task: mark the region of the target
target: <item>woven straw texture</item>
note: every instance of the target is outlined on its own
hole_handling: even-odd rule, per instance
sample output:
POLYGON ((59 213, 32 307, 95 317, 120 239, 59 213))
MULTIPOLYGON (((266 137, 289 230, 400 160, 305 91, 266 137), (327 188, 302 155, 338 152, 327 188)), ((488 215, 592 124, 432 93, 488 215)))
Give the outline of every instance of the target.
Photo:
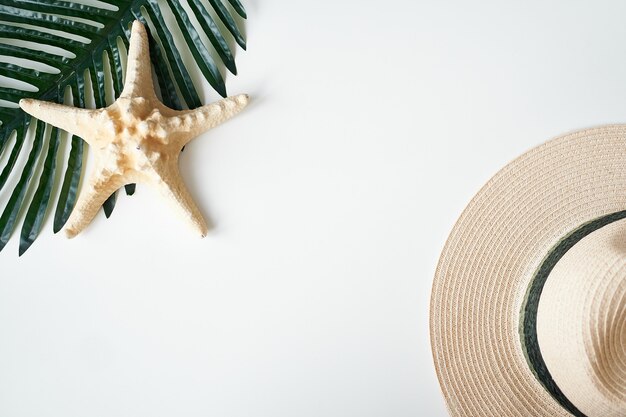
POLYGON ((579 409, 588 416, 625 416, 626 409, 626 220, 621 220, 600 228, 573 246, 558 262, 547 280, 540 299, 537 326, 539 345, 545 361, 559 387, 569 399, 576 401, 579 409))
MULTIPOLYGON (((436 271, 431 302, 431 339, 435 366, 451 416, 571 416, 541 385, 531 371, 523 352, 519 331, 521 307, 530 283, 542 262, 559 241, 583 224, 611 213, 626 209, 626 125, 614 125, 577 132, 552 140, 524 154, 495 175, 472 200, 456 224, 444 248, 436 271)), ((563 281, 548 279, 550 295, 540 305, 538 328, 541 349, 546 351, 546 361, 549 368, 567 369, 560 365, 559 350, 566 343, 578 343, 584 345, 569 359, 588 357, 594 353, 592 332, 604 331, 618 338, 595 346, 607 346, 611 353, 602 354, 608 360, 625 361, 624 329, 611 330, 606 327, 624 323, 624 300, 614 296, 623 286, 621 276, 597 261, 585 272, 578 263, 577 251, 564 257, 564 265, 580 269, 580 277, 573 286, 563 281), (578 326, 561 337, 551 339, 545 334, 556 331, 550 315, 578 326), (581 282, 598 273, 611 282, 586 289, 581 282), (604 313, 604 318, 585 322, 586 316, 604 313), (563 304, 552 312, 546 305, 563 304), (604 295, 595 297, 589 291, 604 295)), ((612 409, 605 396, 602 405, 594 404, 598 396, 580 394, 582 387, 593 385, 598 392, 614 391, 624 396, 624 366, 606 378, 609 366, 592 367, 598 361, 586 361, 573 371, 582 380, 562 388, 569 399, 582 411, 589 410, 589 417, 625 415, 626 410, 612 409)), ((584 239, 593 250, 582 246, 578 251, 592 256, 610 239, 597 234, 601 229, 584 239)), ((556 276, 569 274, 561 265, 553 271, 556 276)), ((555 373, 554 377, 559 384, 570 375, 555 373)), ((620 220, 605 233, 626 227, 620 220)))

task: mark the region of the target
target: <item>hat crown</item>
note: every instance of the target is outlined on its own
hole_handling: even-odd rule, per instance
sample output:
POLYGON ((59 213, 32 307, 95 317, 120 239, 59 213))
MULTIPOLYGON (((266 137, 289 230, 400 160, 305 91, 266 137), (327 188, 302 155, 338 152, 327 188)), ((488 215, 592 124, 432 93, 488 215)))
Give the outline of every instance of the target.
POLYGON ((547 367, 556 383, 566 396, 587 416, 623 416, 626 409, 626 220, 621 220, 598 229, 584 238, 563 255, 548 277, 540 298, 537 319, 537 332, 539 347, 547 367))

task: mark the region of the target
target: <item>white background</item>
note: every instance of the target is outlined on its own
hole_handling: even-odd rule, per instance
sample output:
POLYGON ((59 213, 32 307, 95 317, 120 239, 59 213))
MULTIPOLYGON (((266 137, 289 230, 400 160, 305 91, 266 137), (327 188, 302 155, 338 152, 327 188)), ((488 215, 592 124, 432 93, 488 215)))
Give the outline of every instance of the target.
MULTIPOLYGON (((457 216, 480 186, 504 164, 532 146, 570 130, 626 121, 626 5, 619 1, 483 2, 445 1, 313 1, 245 0, 250 18, 246 25, 248 52, 238 51, 239 76, 226 80, 230 93, 250 93, 253 101, 243 114, 192 142, 181 156, 181 169, 195 200, 216 226, 204 240, 199 240, 154 193, 140 185, 134 197, 121 196, 110 220, 100 214, 87 231, 71 241, 52 233, 50 217, 41 236, 23 258, 17 258, 18 233, 0 255, 0 416, 129 416, 405 417, 447 415, 431 361, 428 331, 428 297, 438 255, 457 216)), ((205 85, 205 101, 217 98, 205 85)))

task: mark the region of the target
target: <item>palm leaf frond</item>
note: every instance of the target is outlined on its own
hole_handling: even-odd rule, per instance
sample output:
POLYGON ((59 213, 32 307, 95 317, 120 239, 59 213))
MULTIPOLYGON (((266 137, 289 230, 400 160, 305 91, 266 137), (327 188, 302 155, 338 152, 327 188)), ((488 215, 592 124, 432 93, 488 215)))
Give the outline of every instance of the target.
MULTIPOLYGON (((54 216, 53 229, 55 233, 63 227, 75 204, 82 172, 84 148, 82 138, 72 137, 64 172, 57 164, 62 141, 59 130, 30 117, 14 105, 24 98, 62 102, 67 89, 71 90, 73 105, 85 108, 87 96, 93 97, 96 107, 105 107, 107 103, 107 86, 109 81, 116 99, 123 89, 123 44, 127 50, 132 20, 139 19, 149 27, 151 57, 162 100, 167 106, 176 109, 200 107, 202 103, 167 21, 167 16, 172 16, 182 37, 201 73, 214 90, 222 96, 227 96, 223 72, 237 73, 231 40, 245 50, 245 40, 235 21, 235 14, 245 19, 247 14, 239 0, 159 0, 112 0, 80 2, 61 0, 0 0, 0 56, 13 57, 12 63, 0 62, 0 154, 9 153, 0 174, 0 192, 12 175, 18 179, 0 216, 0 251, 5 246, 17 225, 20 213, 26 212, 20 236, 19 254, 24 253, 36 239, 41 230, 53 193, 56 177, 62 177, 54 216), (20 155, 27 147, 30 151, 18 178, 16 169, 20 155), (35 127, 32 143, 26 146, 29 128, 31 124, 35 127), (23 62, 36 63, 40 66, 22 65, 23 62), (52 70, 34 69, 43 66, 52 70), (15 82, 3 83, 2 78, 15 82), (193 22, 194 18, 198 23, 197 29, 193 22)), ((107 218, 113 210, 116 197, 114 193, 103 205, 107 218)), ((133 195, 135 188, 133 183, 125 187, 127 195, 133 195)))

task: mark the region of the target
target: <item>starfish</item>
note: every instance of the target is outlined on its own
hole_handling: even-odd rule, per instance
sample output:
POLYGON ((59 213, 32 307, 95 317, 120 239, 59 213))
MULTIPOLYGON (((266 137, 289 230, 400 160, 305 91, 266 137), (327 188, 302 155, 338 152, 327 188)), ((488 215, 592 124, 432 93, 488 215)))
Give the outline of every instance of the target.
POLYGON ((118 99, 108 107, 100 109, 84 109, 31 99, 21 99, 19 105, 24 111, 43 121, 84 139, 95 153, 95 161, 88 183, 80 195, 65 228, 66 235, 71 239, 89 225, 106 199, 119 188, 130 183, 146 184, 156 189, 175 206, 185 220, 203 237, 208 233, 208 226, 185 186, 178 170, 178 157, 182 148, 192 139, 235 115, 248 104, 248 96, 244 94, 226 98, 220 101, 191 110, 178 111, 169 108, 157 99, 152 79, 147 33, 143 25, 134 20, 128 53, 126 78, 123 90, 118 99))

